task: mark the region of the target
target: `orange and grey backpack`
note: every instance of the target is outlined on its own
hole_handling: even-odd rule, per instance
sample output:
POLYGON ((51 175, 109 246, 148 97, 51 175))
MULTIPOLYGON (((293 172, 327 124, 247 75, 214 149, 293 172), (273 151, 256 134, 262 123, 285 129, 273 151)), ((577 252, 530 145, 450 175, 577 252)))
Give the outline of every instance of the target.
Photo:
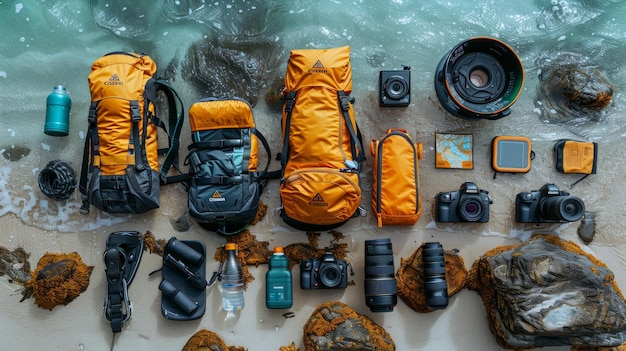
POLYGON ((422 159, 422 143, 415 144, 404 129, 389 129, 384 136, 379 139, 370 141, 370 150, 374 159, 371 209, 376 214, 378 226, 389 225, 414 225, 421 215, 421 201, 418 160, 422 159))
POLYGON ((361 189, 359 183, 360 166, 365 159, 360 132, 356 122, 352 105, 355 99, 350 96, 352 88, 352 76, 349 46, 329 49, 308 49, 291 51, 286 72, 282 124, 282 139, 281 165, 282 173, 280 191, 282 206, 279 213, 286 223, 297 229, 311 231, 327 230, 338 227, 353 217, 365 214, 361 206, 361 189))
POLYGON ((88 214, 90 204, 101 210, 112 213, 142 213, 159 207, 160 185, 184 179, 179 176, 167 176, 171 167, 178 168, 178 157, 179 137, 184 118, 182 102, 174 90, 164 82, 154 77, 157 69, 156 64, 149 56, 123 52, 113 52, 100 57, 93 63, 88 80, 91 96, 88 120, 89 124, 85 144, 79 189, 81 193, 82 202, 81 213, 88 214), (157 97, 161 94, 165 97, 169 118, 168 127, 156 114, 157 97), (168 136, 168 147, 160 149, 157 140, 158 128, 162 128, 168 136), (165 155, 160 166, 159 155, 165 155))
POLYGON ((237 98, 208 98, 195 102, 188 111, 192 135, 192 141, 185 163, 189 166, 188 197, 189 214, 205 229, 225 235, 236 234, 245 229, 255 218, 259 206, 260 196, 268 178, 278 178, 278 172, 268 172, 271 155, 267 141, 256 128, 251 106, 247 101, 237 98), (267 162, 263 170, 259 170, 259 158, 258 151, 259 141, 267 154, 267 162))

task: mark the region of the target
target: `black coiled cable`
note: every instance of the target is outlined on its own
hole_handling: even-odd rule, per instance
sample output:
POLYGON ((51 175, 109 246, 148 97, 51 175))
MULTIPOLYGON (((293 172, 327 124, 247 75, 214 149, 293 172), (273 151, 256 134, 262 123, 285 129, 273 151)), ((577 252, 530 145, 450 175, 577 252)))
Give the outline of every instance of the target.
POLYGON ((41 191, 50 198, 57 200, 63 200, 69 198, 72 194, 77 186, 74 172, 68 163, 59 160, 55 160, 49 162, 44 169, 40 172, 38 180, 41 191))

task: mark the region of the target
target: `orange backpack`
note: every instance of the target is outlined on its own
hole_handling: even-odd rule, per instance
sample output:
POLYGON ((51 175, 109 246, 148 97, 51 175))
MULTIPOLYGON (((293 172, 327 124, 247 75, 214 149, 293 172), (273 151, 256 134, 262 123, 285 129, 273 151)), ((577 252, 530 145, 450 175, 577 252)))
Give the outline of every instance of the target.
POLYGON ((281 216, 286 223, 298 229, 310 231, 318 231, 336 228, 355 216, 362 215, 364 211, 360 208, 361 190, 359 183, 360 163, 365 160, 359 128, 356 122, 352 106, 354 98, 349 95, 352 89, 352 74, 350 60, 350 47, 327 49, 291 50, 286 73, 282 125, 283 146, 281 156, 282 175, 280 189, 280 195, 282 203, 281 216))
POLYGON ((389 129, 383 137, 378 140, 372 140, 370 144, 370 150, 374 159, 371 210, 376 214, 378 226, 389 225, 414 225, 419 218, 421 213, 421 198, 419 188, 419 171, 418 162, 422 157, 422 143, 414 144, 410 136, 402 129, 389 129))
POLYGON ((179 137, 184 118, 182 102, 174 90, 164 82, 153 77, 157 69, 156 64, 149 56, 123 52, 113 52, 100 57, 93 63, 88 80, 91 96, 91 102, 88 119, 89 124, 85 144, 80 184, 80 190, 83 203, 81 213, 88 214, 90 204, 104 211, 114 213, 141 213, 159 207, 160 184, 176 181, 177 176, 167 177, 170 167, 178 168, 178 157, 179 137), (168 104, 169 120, 168 148, 159 149, 157 140, 158 126, 167 131, 165 124, 157 117, 155 104, 159 93, 163 93, 168 104), (159 154, 167 155, 159 168, 159 154))

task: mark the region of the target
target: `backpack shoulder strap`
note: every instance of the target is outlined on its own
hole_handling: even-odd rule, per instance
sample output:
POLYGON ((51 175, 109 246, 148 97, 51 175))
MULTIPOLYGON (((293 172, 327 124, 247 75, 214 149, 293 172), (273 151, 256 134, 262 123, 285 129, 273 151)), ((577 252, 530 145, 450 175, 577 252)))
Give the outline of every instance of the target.
POLYGON ((269 171, 269 167, 272 157, 270 148, 268 143, 266 139, 261 132, 256 129, 257 128, 252 128, 251 131, 257 138, 263 146, 267 154, 267 162, 263 171, 259 172, 259 176, 262 180, 271 179, 279 179, 281 175, 281 170, 269 171))
POLYGON ((337 92, 339 104, 349 132, 352 140, 351 144, 354 161, 358 162, 359 164, 365 160, 365 155, 364 150, 362 144, 362 136, 358 124, 355 123, 356 129, 353 125, 349 113, 350 104, 354 104, 354 97, 348 95, 342 90, 337 92))
POLYGON ((179 161, 178 152, 180 144, 180 135, 184 121, 184 108, 182 100, 178 94, 168 83, 161 79, 150 79, 146 85, 145 98, 155 104, 157 100, 157 93, 162 92, 166 98, 168 110, 168 125, 166 126, 164 122, 156 116, 150 116, 153 123, 165 131, 168 137, 168 147, 163 149, 159 149, 159 153, 165 155, 160 171, 161 184, 168 184, 183 181, 187 176, 183 174, 172 176, 167 176, 169 170, 173 167, 181 173, 179 169, 179 161))

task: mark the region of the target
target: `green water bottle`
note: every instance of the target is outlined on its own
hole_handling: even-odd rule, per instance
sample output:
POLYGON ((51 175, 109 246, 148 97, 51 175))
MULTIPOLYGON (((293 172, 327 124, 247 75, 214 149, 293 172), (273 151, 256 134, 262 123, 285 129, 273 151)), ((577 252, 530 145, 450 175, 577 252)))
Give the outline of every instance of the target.
POLYGON ((293 303, 292 294, 292 274, 289 268, 289 262, 286 256, 285 257, 283 247, 278 246, 274 248, 274 252, 269 261, 269 269, 266 273, 266 307, 269 309, 280 309, 291 308, 293 303))
POLYGON ((67 136, 69 133, 70 113, 71 105, 71 100, 66 92, 66 88, 61 85, 55 86, 53 91, 47 98, 47 104, 44 131, 45 134, 53 136, 67 136))

